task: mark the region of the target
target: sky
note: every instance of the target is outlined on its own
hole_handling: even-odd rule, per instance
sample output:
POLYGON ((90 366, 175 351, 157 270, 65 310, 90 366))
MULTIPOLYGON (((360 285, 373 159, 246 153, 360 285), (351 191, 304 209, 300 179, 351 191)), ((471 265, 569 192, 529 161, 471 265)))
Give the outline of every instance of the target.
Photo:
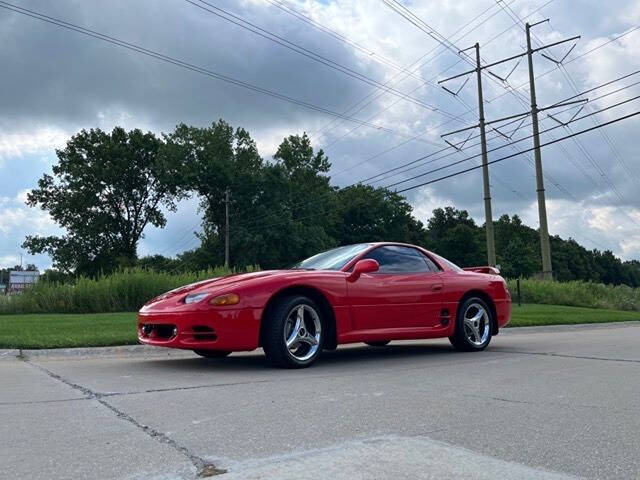
MULTIPOLYGON (((380 0, 240 0, 234 1, 136 0, 57 0, 14 0, 18 6, 105 34, 316 107, 311 109, 244 88, 0 7, 0 267, 26 262, 48 269, 52 261, 45 255, 31 256, 20 248, 26 235, 58 235, 63 233, 43 210, 25 205, 26 195, 57 161, 55 151, 79 130, 98 127, 110 131, 115 125, 159 133, 170 131, 180 122, 203 127, 220 118, 249 130, 264 158, 269 161, 285 135, 309 133, 315 148, 323 148, 332 163, 331 177, 334 185, 345 186, 431 154, 392 177, 378 177, 373 185, 387 186, 440 167, 446 168, 391 187, 400 190, 479 164, 476 128, 461 152, 432 153, 448 146, 440 135, 478 123, 476 75, 447 82, 448 89, 459 92, 454 98, 436 82, 473 68, 470 58, 456 52, 479 43, 483 65, 525 52, 526 38, 520 19, 531 23, 550 19, 533 28, 533 47, 580 35, 574 49, 569 41, 533 55, 538 107, 548 106, 590 89, 586 105, 570 105, 540 113, 540 126, 543 144, 640 110, 640 101, 635 100, 563 126, 576 112, 578 118, 640 95, 640 73, 602 87, 607 82, 640 70, 640 2, 629 0, 478 0, 406 1, 401 4, 414 16, 411 22, 380 0), (263 37, 271 35, 298 46, 298 52, 263 37), (231 22, 250 22, 263 33, 262 37, 231 22), (561 67, 541 56, 541 52, 558 61, 568 53, 561 67), (215 6, 235 16, 223 20, 215 6)), ((623 259, 640 259, 639 118, 635 117, 542 148, 550 234, 573 238, 586 247, 611 250, 623 259)), ((530 152, 490 165, 493 216, 517 214, 534 229, 539 226, 533 158, 530 152)), ((426 222, 434 208, 450 205, 467 210, 480 225, 484 222, 481 169, 404 192, 418 219, 426 222)), ((527 58, 490 67, 482 78, 486 121, 521 113, 530 109, 527 58)), ((193 233, 200 228, 196 197, 183 201, 164 229, 147 228, 138 253, 172 255, 198 245, 193 233)), ((487 131, 490 161, 532 147, 530 119, 526 118, 516 133, 519 122, 487 131), (509 147, 507 138, 523 140, 509 147)), ((445 137, 453 143, 462 142, 469 133, 445 137)))

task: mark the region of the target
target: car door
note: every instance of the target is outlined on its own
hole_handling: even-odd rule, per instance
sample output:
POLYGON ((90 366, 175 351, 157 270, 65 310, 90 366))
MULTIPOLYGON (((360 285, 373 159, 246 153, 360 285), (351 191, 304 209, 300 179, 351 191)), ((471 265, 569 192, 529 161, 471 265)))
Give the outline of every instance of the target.
POLYGON ((362 257, 375 259, 379 264, 379 269, 376 273, 363 274, 354 282, 350 282, 347 288, 352 320, 354 324, 354 330, 373 330, 403 328, 434 327, 439 324, 441 305, 440 294, 443 284, 438 267, 418 249, 404 246, 388 245, 378 247, 362 257))

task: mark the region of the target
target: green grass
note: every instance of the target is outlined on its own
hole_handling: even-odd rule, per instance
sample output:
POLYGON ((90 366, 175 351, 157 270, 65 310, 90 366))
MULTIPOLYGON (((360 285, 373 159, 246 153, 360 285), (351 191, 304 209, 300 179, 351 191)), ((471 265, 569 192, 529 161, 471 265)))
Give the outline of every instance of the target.
MULTIPOLYGON (((0 316, 0 348, 16 348, 33 349, 124 345, 137 343, 136 330, 136 312, 124 313, 82 314, 48 314, 4 315, 0 316)), ((523 304, 520 308, 514 303, 510 327, 568 324, 616 322, 622 321, 640 320, 640 312, 548 305, 523 304)))
POLYGON ((609 309, 600 309, 554 305, 530 304, 524 304, 520 306, 513 304, 512 311, 512 319, 509 326, 514 327, 552 325, 598 323, 604 323, 626 321, 640 321, 640 312, 615 310, 609 309))
MULTIPOLYGON (((535 304, 562 305, 580 307, 632 311, 640 311, 640 288, 634 288, 624 285, 615 286, 583 281, 553 282, 535 279, 520 279, 522 303, 535 304)), ((512 279, 507 281, 514 301, 517 297, 516 280, 512 279)))
MULTIPOLYGON (((235 271, 222 267, 216 267, 204 271, 176 273, 158 272, 136 268, 122 271, 92 279, 81 276, 72 283, 63 284, 42 282, 27 290, 20 295, 10 296, 0 296, 0 315, 26 314, 73 313, 83 314, 90 313, 123 312, 137 311, 142 305, 152 298, 173 289, 202 280, 227 275, 235 271)), ((255 267, 249 267, 248 271, 255 270, 255 267)))
POLYGON ((122 345, 137 343, 136 323, 137 313, 125 313, 81 314, 48 314, 4 315, 0 316, 0 348, 16 348, 33 349, 122 345))

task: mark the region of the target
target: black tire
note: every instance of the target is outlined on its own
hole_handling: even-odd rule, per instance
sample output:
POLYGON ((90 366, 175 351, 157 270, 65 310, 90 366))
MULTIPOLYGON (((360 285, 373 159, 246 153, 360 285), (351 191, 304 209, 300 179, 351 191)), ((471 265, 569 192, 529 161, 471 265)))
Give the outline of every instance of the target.
POLYGON ((268 362, 275 366, 282 368, 307 368, 317 361, 322 352, 327 329, 322 310, 312 299, 301 295, 295 295, 282 298, 276 305, 267 312, 264 321, 262 344, 268 362), (305 332, 315 338, 317 332, 318 336, 317 344, 313 346, 303 341, 292 345, 300 345, 294 353, 287 346, 285 337, 291 327, 295 328, 288 319, 297 312, 302 306, 305 332), (320 327, 320 332, 315 331, 316 318, 320 327), (308 351, 304 353, 305 345, 309 346, 308 351), (308 354, 309 358, 300 359, 308 354), (299 350, 300 354, 295 356, 299 350), (315 312, 315 317, 311 311, 315 312), (314 347, 314 352, 310 354, 314 347))
POLYGON ((202 357, 209 358, 222 358, 228 356, 231 352, 232 351, 214 350, 193 350, 196 354, 202 357))
POLYGON ((364 343, 366 344, 373 347, 380 347, 388 345, 390 342, 390 340, 384 340, 380 341, 376 341, 366 342, 364 343))
POLYGON ((494 319, 491 311, 488 307, 485 301, 477 297, 469 297, 459 304, 456 319, 454 334, 449 339, 454 348, 460 351, 479 351, 483 350, 489 345, 492 336, 491 329, 494 319), (473 330, 469 327, 465 328, 465 315, 477 315, 481 312, 475 307, 481 307, 486 313, 486 317, 482 316, 482 324, 478 323, 477 332, 478 336, 473 335, 473 330), (474 337, 475 341, 470 338, 474 337))

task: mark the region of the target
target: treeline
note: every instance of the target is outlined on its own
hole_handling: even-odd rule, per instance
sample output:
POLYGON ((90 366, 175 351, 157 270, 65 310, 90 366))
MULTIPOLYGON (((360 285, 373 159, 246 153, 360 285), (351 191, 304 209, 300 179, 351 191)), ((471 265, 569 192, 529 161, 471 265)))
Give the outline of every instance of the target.
MULTIPOLYGON (((66 232, 64 236, 28 236, 23 244, 31 254, 46 253, 52 257, 56 272, 47 272, 50 278, 81 275, 92 277, 135 266, 167 272, 199 271, 224 264, 225 210, 228 205, 230 216, 230 266, 239 269, 255 264, 263 268, 279 268, 333 246, 370 241, 398 241, 422 245, 463 266, 486 264, 486 256, 483 225, 477 225, 467 212, 448 207, 436 209, 426 225, 413 217, 411 205, 402 197, 388 190, 360 184, 342 188, 332 186, 328 174, 331 164, 322 150, 314 151, 307 135, 292 135, 283 140, 272 159, 262 159, 249 132, 220 120, 207 127, 178 125, 174 131, 160 136, 116 127, 110 134, 99 129, 83 130, 69 140, 65 148, 56 152, 59 160, 51 173, 43 176, 28 197, 28 205, 45 209, 66 232), (158 255, 138 259, 137 248, 147 226, 163 227, 166 223, 164 210, 175 211, 179 201, 195 195, 200 203, 202 233, 198 233, 200 245, 171 259, 158 255)), ((586 250, 574 241, 553 237, 551 241, 554 274, 557 280, 583 280, 640 287, 640 267, 637 261, 623 262, 608 251, 586 250)), ((495 222, 497 259, 506 277, 533 277, 541 270, 538 231, 524 225, 517 216, 503 216, 495 222)))

